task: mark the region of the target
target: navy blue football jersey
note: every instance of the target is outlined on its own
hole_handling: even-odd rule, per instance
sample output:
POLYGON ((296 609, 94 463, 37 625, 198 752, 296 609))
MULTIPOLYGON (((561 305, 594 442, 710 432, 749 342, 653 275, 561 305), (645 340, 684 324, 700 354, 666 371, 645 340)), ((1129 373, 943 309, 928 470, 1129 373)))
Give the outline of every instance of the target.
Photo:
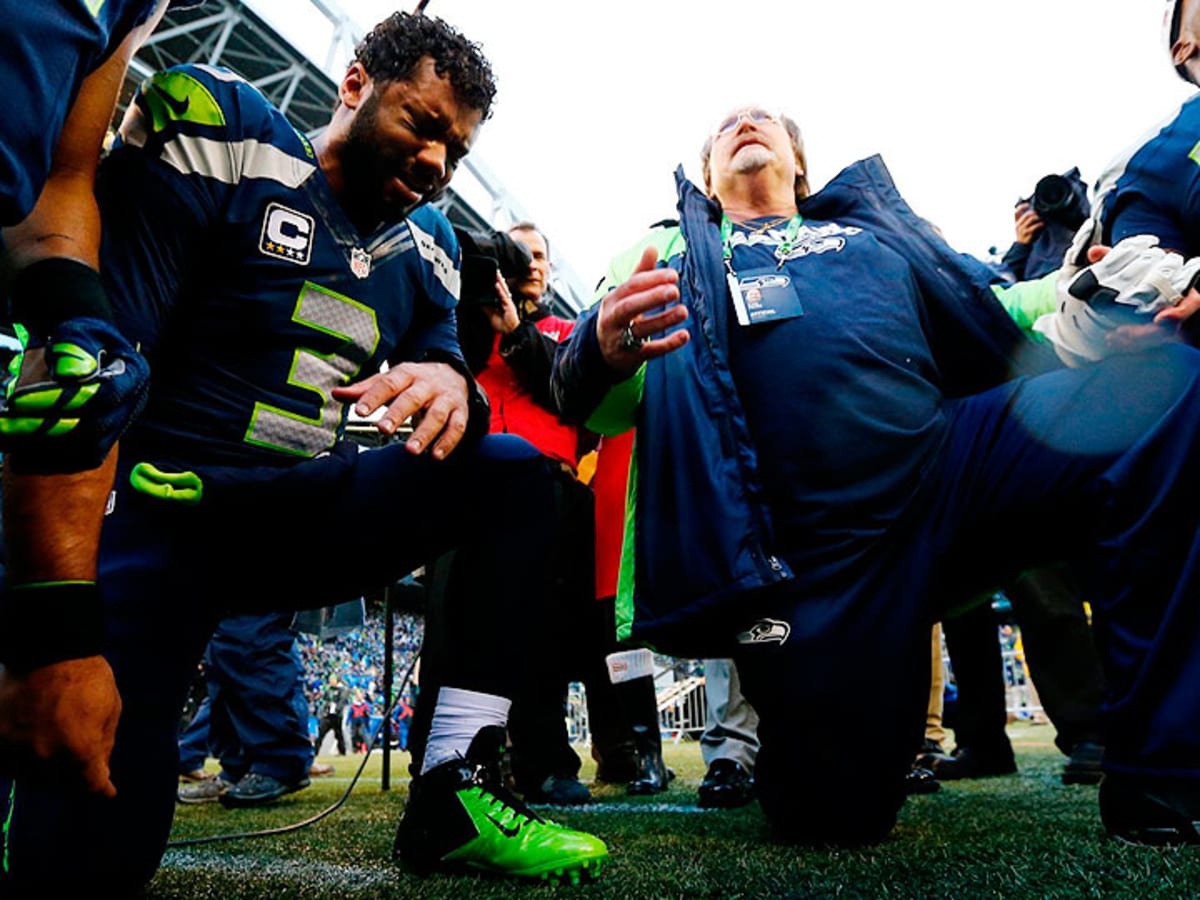
POLYGON ((1099 210, 1103 243, 1110 245, 1129 235, 1150 234, 1160 237, 1160 245, 1189 257, 1200 255, 1200 94, 1183 104, 1178 113, 1130 147, 1113 162, 1098 181, 1096 206, 1099 210))
POLYGON ((344 425, 345 406, 331 396, 332 389, 374 374, 383 363, 419 359, 434 351, 460 357, 454 315, 459 289, 459 249, 448 219, 431 206, 420 207, 407 219, 362 236, 340 207, 309 143, 253 86, 224 69, 186 65, 159 73, 144 82, 122 125, 118 145, 101 166, 98 186, 103 222, 102 269, 122 332, 140 345, 153 367, 149 406, 126 440, 143 459, 178 466, 283 464, 318 454, 334 445, 344 425))
POLYGON ((24 219, 31 210, 47 178, 51 160, 69 110, 85 77, 108 58, 132 30, 146 21, 158 0, 1 0, 0 5, 0 92, 7 100, 0 124, 0 225, 9 226, 24 219))

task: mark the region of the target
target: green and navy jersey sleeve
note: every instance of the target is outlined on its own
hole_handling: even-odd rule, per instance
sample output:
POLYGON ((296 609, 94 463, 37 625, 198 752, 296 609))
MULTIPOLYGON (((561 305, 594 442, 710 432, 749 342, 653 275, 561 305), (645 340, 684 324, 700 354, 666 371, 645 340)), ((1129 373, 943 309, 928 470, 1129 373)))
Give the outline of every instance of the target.
POLYGON ((184 280, 216 279, 226 248, 222 245, 219 227, 228 219, 238 190, 247 181, 275 181, 288 188, 298 187, 316 171, 315 155, 308 144, 254 87, 229 71, 209 66, 183 66, 153 74, 141 85, 128 110, 112 152, 101 166, 97 188, 103 223, 102 268, 120 328, 152 358, 163 335, 166 322, 184 294, 184 280))
POLYGON ((420 289, 415 307, 413 324, 388 361, 393 363, 406 360, 417 360, 448 354, 460 360, 462 356, 457 333, 456 308, 461 290, 461 251, 451 224, 445 215, 433 206, 425 205, 412 212, 405 224, 412 236, 420 289))
POLYGON ((1098 190, 1102 243, 1111 245, 1130 235, 1147 234, 1158 236, 1161 246, 1189 257, 1200 255, 1200 95, 1186 101, 1175 116, 1117 159, 1101 178, 1098 190))

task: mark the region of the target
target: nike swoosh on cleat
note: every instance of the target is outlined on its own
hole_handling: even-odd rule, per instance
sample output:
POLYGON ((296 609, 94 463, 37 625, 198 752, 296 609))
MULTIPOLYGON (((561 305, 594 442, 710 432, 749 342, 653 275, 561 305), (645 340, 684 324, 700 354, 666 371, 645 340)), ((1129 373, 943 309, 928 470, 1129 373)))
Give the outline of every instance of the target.
POLYGON ((521 830, 523 823, 518 822, 515 826, 510 827, 503 824, 490 815, 485 817, 503 834, 509 838, 513 838, 517 837, 521 830))

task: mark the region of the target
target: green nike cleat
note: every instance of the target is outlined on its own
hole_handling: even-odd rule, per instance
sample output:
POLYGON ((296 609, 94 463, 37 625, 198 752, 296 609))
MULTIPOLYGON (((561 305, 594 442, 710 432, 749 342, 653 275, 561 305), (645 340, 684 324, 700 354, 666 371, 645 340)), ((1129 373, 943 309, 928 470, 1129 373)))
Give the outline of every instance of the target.
POLYGON ((492 727, 480 730, 466 757, 448 761, 412 780, 407 805, 398 829, 393 856, 421 875, 437 869, 471 868, 489 872, 576 884, 597 876, 609 856, 605 843, 590 834, 571 830, 541 818, 496 780, 498 754, 482 748, 503 746, 503 729, 492 727))

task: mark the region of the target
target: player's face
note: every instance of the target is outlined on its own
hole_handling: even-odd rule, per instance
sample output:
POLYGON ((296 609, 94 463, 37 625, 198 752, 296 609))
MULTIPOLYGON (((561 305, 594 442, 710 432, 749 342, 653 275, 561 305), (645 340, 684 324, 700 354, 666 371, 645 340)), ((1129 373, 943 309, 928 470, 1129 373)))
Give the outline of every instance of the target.
POLYGON ((480 111, 459 103, 449 79, 436 74, 432 58, 423 58, 409 80, 371 83, 371 92, 356 110, 343 151, 343 170, 353 215, 365 221, 389 222, 400 220, 419 205, 435 197, 447 186, 459 162, 468 152, 476 136, 482 117, 480 111))
POLYGON ((511 237, 525 246, 530 252, 532 259, 529 271, 523 279, 514 279, 513 290, 524 299, 537 302, 546 292, 550 268, 546 243, 540 233, 534 230, 518 229, 509 233, 511 237))

